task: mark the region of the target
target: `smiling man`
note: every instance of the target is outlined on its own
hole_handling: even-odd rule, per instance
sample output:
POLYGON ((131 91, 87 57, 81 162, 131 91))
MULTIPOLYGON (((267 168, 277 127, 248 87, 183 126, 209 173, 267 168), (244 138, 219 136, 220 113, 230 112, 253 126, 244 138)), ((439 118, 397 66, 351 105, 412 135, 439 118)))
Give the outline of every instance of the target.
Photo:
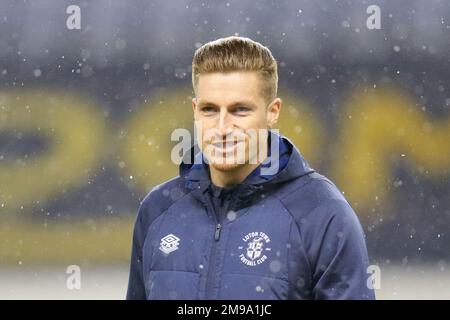
POLYGON ((261 143, 260 138, 268 138, 268 131, 277 121, 281 106, 281 98, 275 98, 273 92, 267 95, 262 88, 262 83, 261 75, 254 71, 231 71, 227 72, 203 71, 194 72, 194 89, 197 97, 193 99, 193 107, 199 140, 203 153, 210 165, 210 173, 213 184, 220 187, 227 187, 239 184, 267 158, 268 148, 268 143, 261 143))
POLYGON ((196 155, 192 149, 192 159, 181 164, 179 176, 156 187, 145 197, 140 206, 134 230, 130 274, 127 299, 373 299, 375 294, 368 284, 368 258, 363 231, 355 213, 342 194, 332 182, 312 169, 289 139, 272 130, 280 115, 282 100, 277 97, 277 64, 268 48, 247 38, 229 37, 206 43, 195 52, 192 65, 192 78, 195 95, 192 104, 200 150, 196 155))

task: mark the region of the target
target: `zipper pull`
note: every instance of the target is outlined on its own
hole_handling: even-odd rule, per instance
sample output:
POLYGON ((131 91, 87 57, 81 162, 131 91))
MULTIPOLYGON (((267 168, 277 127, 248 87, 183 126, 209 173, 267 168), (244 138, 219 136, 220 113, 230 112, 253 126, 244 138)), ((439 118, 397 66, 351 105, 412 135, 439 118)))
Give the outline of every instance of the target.
POLYGON ((215 240, 218 241, 220 237, 220 235, 221 227, 222 227, 220 223, 216 225, 215 234, 215 240))

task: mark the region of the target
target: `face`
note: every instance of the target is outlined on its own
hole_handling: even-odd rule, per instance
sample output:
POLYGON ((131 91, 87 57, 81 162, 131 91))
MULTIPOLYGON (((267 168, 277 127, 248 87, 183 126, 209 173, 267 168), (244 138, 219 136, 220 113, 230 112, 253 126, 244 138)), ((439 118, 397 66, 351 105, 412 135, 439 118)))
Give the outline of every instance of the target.
POLYGON ((261 87, 263 79, 257 72, 249 71, 238 71, 236 72, 203 74, 199 76, 196 91, 196 96, 193 100, 194 117, 196 124, 198 143, 211 166, 220 171, 229 171, 247 165, 259 155, 267 154, 267 143, 261 143, 262 140, 267 141, 263 134, 277 122, 282 101, 278 98, 269 103, 263 97, 261 87))

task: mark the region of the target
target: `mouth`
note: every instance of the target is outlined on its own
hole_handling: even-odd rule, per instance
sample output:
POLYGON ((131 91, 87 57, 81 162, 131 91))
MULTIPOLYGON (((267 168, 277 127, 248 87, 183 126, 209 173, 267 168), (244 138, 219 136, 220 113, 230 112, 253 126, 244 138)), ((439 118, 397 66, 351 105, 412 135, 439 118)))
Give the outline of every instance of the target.
POLYGON ((222 141, 211 143, 211 146, 215 148, 218 152, 224 153, 228 153, 235 150, 235 149, 243 143, 245 142, 241 140, 242 141, 222 141))

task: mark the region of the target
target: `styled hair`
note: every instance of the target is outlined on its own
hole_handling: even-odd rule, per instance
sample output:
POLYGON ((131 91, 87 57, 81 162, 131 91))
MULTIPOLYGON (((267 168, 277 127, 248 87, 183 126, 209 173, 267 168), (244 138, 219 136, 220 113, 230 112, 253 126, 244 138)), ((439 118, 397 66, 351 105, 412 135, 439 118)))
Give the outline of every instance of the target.
POLYGON ((197 49, 194 55, 192 63, 192 81, 194 90, 196 93, 199 75, 203 74, 219 72, 225 73, 235 71, 257 71, 261 76, 262 82, 262 94, 268 103, 277 97, 278 81, 277 63, 269 49, 261 44, 248 38, 243 37, 231 36, 232 37, 221 38, 207 43, 197 49))

